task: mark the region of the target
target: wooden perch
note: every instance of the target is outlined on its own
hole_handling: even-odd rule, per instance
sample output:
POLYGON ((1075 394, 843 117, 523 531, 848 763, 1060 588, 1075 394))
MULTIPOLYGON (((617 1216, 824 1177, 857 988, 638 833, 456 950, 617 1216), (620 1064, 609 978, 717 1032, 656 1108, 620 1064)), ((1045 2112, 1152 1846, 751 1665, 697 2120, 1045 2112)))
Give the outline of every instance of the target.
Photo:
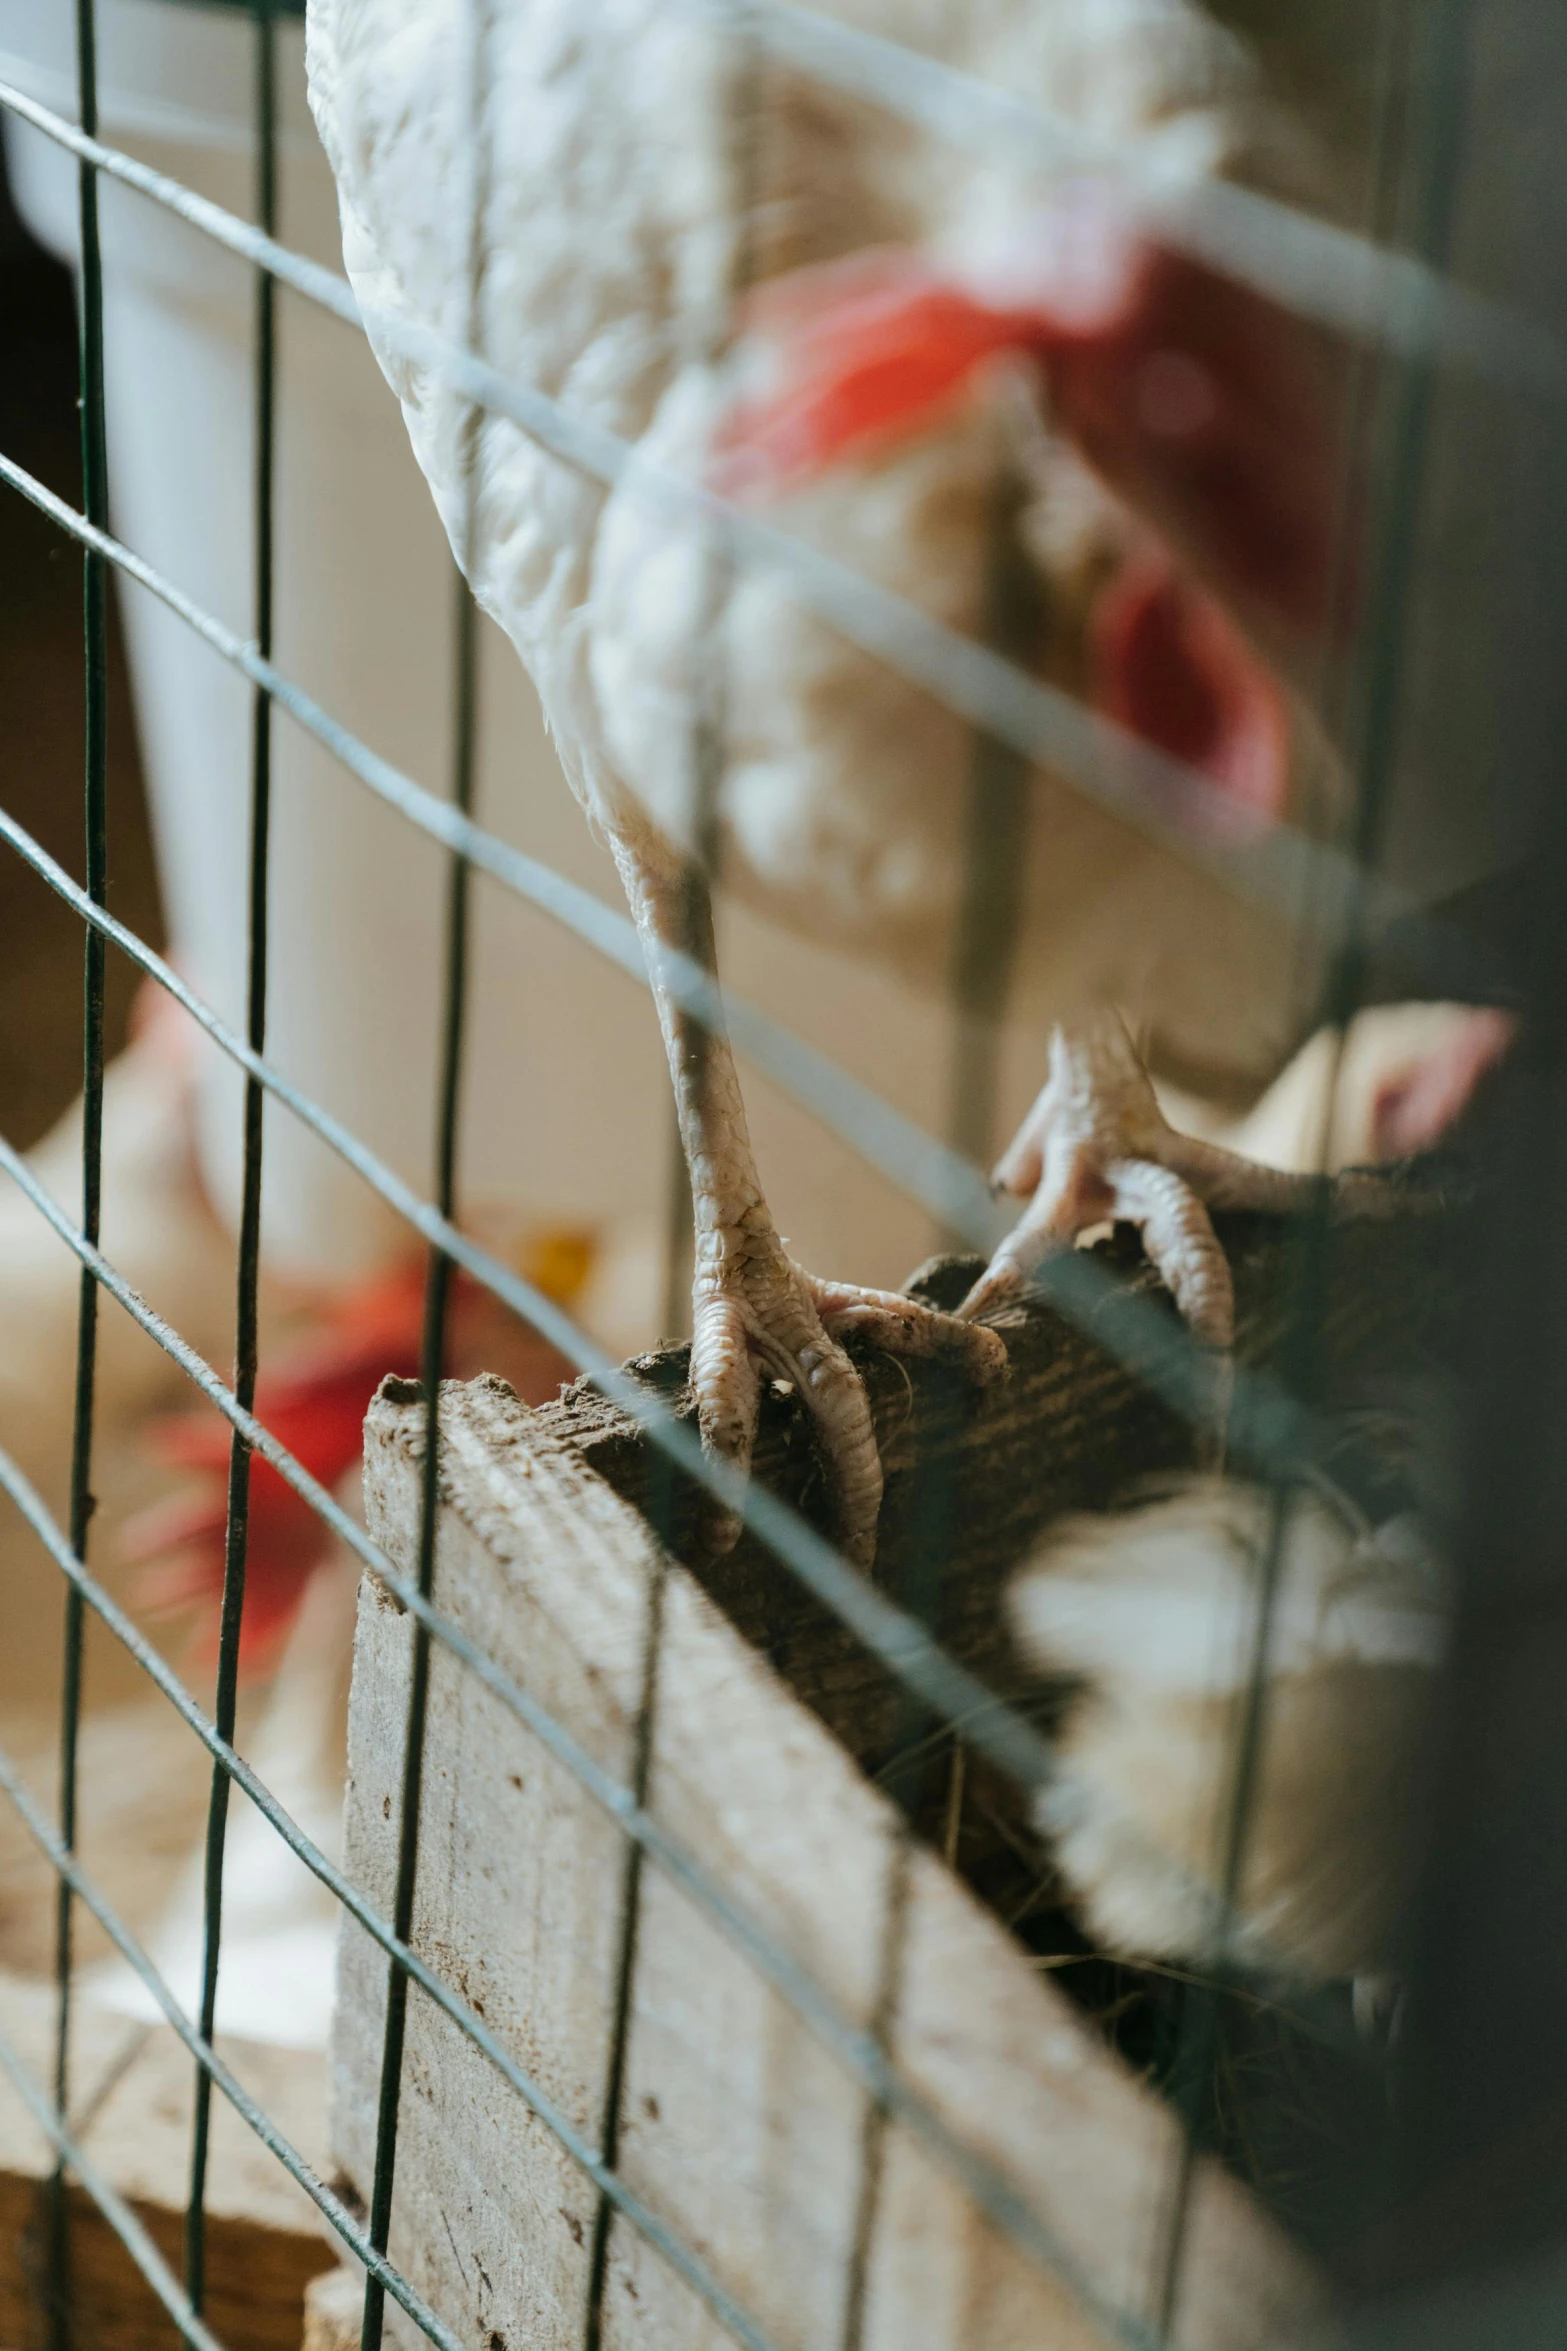
MULTIPOLYGON (((670 1489, 633 1426, 583 1387, 532 1413, 499 1381, 445 1387, 435 1600, 621 1782, 635 1780, 649 1626, 657 1595, 663 1623, 647 1761, 647 1806, 861 2028, 879 2034, 901 2077, 1032 2217, 1019 2233, 995 2222, 908 2122, 879 2125, 863 2087, 656 1862, 637 1866, 619 1829, 474 1676, 434 1643, 413 1944, 559 2107, 781 2346, 840 2344, 854 2302, 866 2351, 1066 2351, 1116 2340, 1105 2310, 1148 2319, 1179 2125, 956 1872, 909 1836, 898 1807, 868 1778, 897 1748, 900 1703, 851 1641, 752 1545, 699 1570, 667 1565, 639 1503, 694 1550, 695 1500, 670 1489), (618 2101, 609 2117, 618 1984, 631 1951, 618 2101), (1065 2257, 1065 2277, 1040 2252, 1047 2236, 1065 2257)), ((458 2335, 498 2351, 581 2340, 597 2227, 604 2229, 603 2343, 685 2351, 728 2340, 716 2318, 621 2216, 599 2214, 597 2193, 494 2068, 417 1990, 410 2001, 391 2253, 458 2335)), ((1133 1477, 1190 1461, 1190 1435, 1088 1342, 1034 1304, 1003 1318, 1015 1369, 1009 1389, 978 1404, 935 1370, 866 1363, 890 1471, 879 1571, 895 1585, 930 1530, 931 1463, 956 1476, 941 1523, 963 1532, 937 1613, 944 1639, 1000 1685, 1023 1693, 995 1605, 1006 1575, 1055 1511, 1111 1502, 1133 1477)), ((1199 2163, 1175 2342, 1202 2351, 1280 2343, 1311 2315, 1317 2292, 1300 2255, 1220 2164, 1199 2163)), ((1335 1240, 1323 1393, 1368 1398, 1433 1343, 1440 1219, 1416 1216, 1335 1240)), ((391 1902, 412 1627, 393 1599, 370 1579, 362 1588, 350 1722, 349 1871, 384 1915, 391 1902)), ((345 1921, 333 2074, 333 2152, 360 2195, 371 2181, 386 1969, 381 1951, 345 1921)), ((366 1489, 371 1531, 406 1573, 416 1560, 424 1409, 414 1386, 386 1381, 367 1420, 366 1489)), ((1245 1347, 1255 1359, 1278 1343, 1287 1278, 1277 1228, 1234 1234, 1245 1347)), ((757 1471, 807 1510, 818 1503, 814 1451, 797 1404, 777 1396, 765 1413, 757 1471)), ((684 1357, 670 1349, 633 1367, 679 1403, 684 1357)), ((969 1269, 949 1263, 926 1272, 926 1294, 952 1296, 969 1269)))
MULTIPOLYGON (((869 1389, 886 1477, 875 1574, 881 1585, 932 1623, 944 1645, 1004 1697, 1037 1707, 1039 1687, 1014 1654, 999 1599, 1017 1566, 1053 1518, 1113 1507, 1141 1484, 1199 1466, 1195 1432, 1111 1354, 1036 1297, 986 1319, 1007 1339, 1011 1378, 977 1398, 939 1364, 893 1358, 851 1337, 847 1345, 869 1389)), ((1440 1360, 1451 1293, 1449 1222, 1428 1192, 1411 1188, 1409 1214, 1333 1227, 1317 1264, 1303 1263, 1288 1226, 1255 1215, 1218 1220, 1235 1278, 1239 1361, 1277 1374, 1299 1296, 1311 1301, 1316 1393, 1324 1419, 1392 1406, 1440 1360)), ((623 1412, 582 1380, 534 1416, 540 1434, 571 1445, 611 1487, 653 1520, 728 1617, 873 1777, 885 1770, 908 1730, 901 1694, 864 1648, 746 1533, 726 1558, 712 1559, 702 1543, 703 1502, 623 1412)), ((806 1410, 774 1385, 764 1395, 755 1476, 830 1534, 820 1463, 806 1410)), ((685 1348, 669 1347, 627 1365, 694 1428, 685 1348)), ((909 1292, 950 1309, 968 1292, 980 1259, 935 1258, 910 1279, 909 1292)), ((1165 1300, 1129 1232, 1093 1252, 1127 1293, 1165 1300)), ((1341 1478, 1385 1480, 1400 1464, 1345 1455, 1332 1463, 1341 1478)))

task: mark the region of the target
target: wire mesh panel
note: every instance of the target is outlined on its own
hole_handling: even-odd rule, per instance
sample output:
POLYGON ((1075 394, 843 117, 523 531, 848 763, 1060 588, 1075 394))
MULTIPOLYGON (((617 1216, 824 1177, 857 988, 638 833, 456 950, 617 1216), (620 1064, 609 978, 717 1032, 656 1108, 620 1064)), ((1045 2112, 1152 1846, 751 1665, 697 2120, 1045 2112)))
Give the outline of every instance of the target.
POLYGON ((213 2342, 207 2272, 213 2088, 303 2192, 362 2275, 358 2339, 393 2329, 453 2347, 488 2327, 484 2296, 437 2308, 411 2215, 406 2101, 434 2102, 424 2025, 432 2018, 573 2186, 556 2331, 595 2348, 659 2333, 615 2298, 645 2260, 701 2340, 867 2350, 928 2324, 930 2341, 1021 2342, 1002 2289, 957 2321, 920 2306, 922 2165, 1013 2260, 1050 2286, 1064 2341, 1199 2345, 1325 2325, 1319 2284, 1367 2341, 1499 2340, 1496 2294, 1548 2336, 1558 2313, 1555 2111, 1528 2094, 1530 2033, 1493 2028, 1511 1987, 1547 2007, 1549 1924, 1517 1902, 1555 1829, 1555 1709, 1512 1614, 1553 1651, 1550 1188, 1517 1175, 1555 1165, 1553 652, 1519 658, 1506 795, 1483 780, 1489 674, 1430 654, 1466 624, 1467 453, 1509 441, 1517 474, 1491 521, 1494 593, 1549 606, 1564 384, 1557 304, 1518 266, 1517 220, 1555 188, 1555 164, 1478 141, 1520 106, 1539 31, 1523 7, 1068 10, 1046 0, 905 22, 778 0, 673 0, 559 23, 537 0, 314 10, 310 76, 342 199, 349 282, 284 236, 283 156, 296 11, 251 0, 250 219, 100 135, 95 0, 74 0, 76 112, 0 79, 7 121, 75 161, 83 485, 78 506, 0 450, 0 478, 79 551, 84 578, 85 849, 80 882, 1 807, 15 857, 81 921, 85 947, 79 1213, 1 1138, 0 1165, 80 1272, 67 1510, 0 1450, 0 1484, 57 1569, 65 1599, 57 1813, 9 1757, 0 1781, 56 1885, 52 2079, 0 2056, 52 2153, 39 2306, 49 2341, 73 2332, 71 2180, 122 2242, 180 2339, 213 2342), (677 1100, 662 1307, 691 1339, 622 1366, 475 1209, 464 1127, 507 1080, 472 1052, 475 895, 482 883, 648 988, 677 1100), (308 690, 279 657, 280 354, 296 309, 370 338, 435 492, 454 555, 441 789, 308 690), (275 740, 309 740, 441 860, 428 1175, 377 1143, 269 1052, 275 740), (250 608, 242 629, 117 534, 99 197, 110 186, 251 273, 250 608), (831 2205, 827 2265, 809 2281, 748 2271, 638 2168, 635 2087, 668 1962, 668 1890, 820 2055, 852 2130, 778 2159, 831 2205), (107 581, 157 604, 250 696, 242 1017, 109 912, 107 581), (412 1532, 374 1503, 369 1528, 318 1473, 305 1421, 267 1427, 261 1372, 271 1139, 286 1123, 422 1247, 413 1388, 383 1390, 371 1447, 415 1465, 412 1532), (228 1379, 104 1253, 104 969, 123 955, 242 1078, 232 1373, 228 1379), (580 2096, 567 2051, 501 2027, 428 1927, 431 1791, 484 1773, 453 1691, 539 1755, 578 1822, 573 1868, 603 1849, 575 1996, 600 2001, 580 2096), (240 1735, 262 1475, 365 1572, 355 1704, 364 1725, 383 1669, 397 1708, 380 1899, 262 1780, 240 1735), (234 1788, 342 1910, 345 1985, 374 1969, 374 2127, 358 2178, 323 2176, 220 2048, 228 1819, 234 1788), (220 1593, 209 1708, 113 1589, 91 1544, 100 1290, 228 1427, 220 1593), (909 2054, 942 1914, 1000 2015, 1016 1975, 1076 2001, 1123 2170, 1090 2242, 909 2054), (81 1861, 79 1744, 90 1615, 150 1680, 210 1759, 196 2000, 189 2003, 81 1861), (779 1789, 810 1811, 815 1757, 863 1837, 841 1948, 808 1964, 770 1909, 766 1877, 715 1863, 705 1813, 682 1821, 670 1709, 692 1704, 694 1657, 777 1724, 779 1789), (181 2277, 82 2141, 70 2046, 83 1993, 74 1923, 85 1910, 196 2065, 181 2277), (936 982, 949 1068, 939 1135, 717 976, 733 902, 936 982), (903 1294, 816 1279, 779 1242, 755 1170, 734 1055, 921 1211, 948 1256, 903 1294), (451 1563, 483 1515, 462 1482, 493 1437, 535 1573, 555 1538, 631 1664, 581 1632, 570 1668, 631 1692, 617 1737, 477 1634, 451 1563), (633 919, 480 819, 480 602, 539 683, 564 767, 611 846, 633 919), (485 1421, 490 1390, 443 1388, 462 1300, 482 1294, 530 1328, 585 1384, 525 1425, 485 1421), (1036 1108, 988 1181, 1023 1054, 1036 1108), (1501 1068, 1502 1111, 1466 1151, 1471 1096, 1501 1068), (1245 1127, 1227 1096, 1262 1094, 1290 1047, 1320 1033, 1245 1127), (1493 876, 1524 848, 1521 920, 1493 876), (1444 1025, 1376 1025, 1417 996, 1444 1025))

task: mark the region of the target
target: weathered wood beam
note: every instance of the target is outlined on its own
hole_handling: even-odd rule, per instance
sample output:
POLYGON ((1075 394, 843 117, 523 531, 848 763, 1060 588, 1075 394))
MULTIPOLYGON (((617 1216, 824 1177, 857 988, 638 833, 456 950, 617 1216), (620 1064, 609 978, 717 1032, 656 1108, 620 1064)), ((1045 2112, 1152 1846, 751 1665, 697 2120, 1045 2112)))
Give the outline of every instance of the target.
MULTIPOLYGON (((1035 1296, 986 1319, 1006 1337, 1012 1371, 1007 1383, 976 1396, 936 1362, 896 1359, 852 1337, 847 1344, 869 1389, 887 1478, 875 1573, 879 1583, 930 1618, 946 1647, 1005 1697, 1037 1707, 1041 1692, 1012 1649, 1000 1595, 1048 1522, 1067 1512, 1108 1509, 1140 1485, 1199 1465, 1195 1433, 1112 1353, 1035 1296)), ((1397 1454, 1354 1447, 1341 1416, 1394 1411, 1440 1370, 1453 1290, 1450 1226, 1427 1191, 1411 1189, 1409 1213, 1336 1225, 1314 1260, 1295 1226, 1254 1216, 1219 1219, 1236 1283, 1238 1359, 1294 1386, 1297 1340, 1309 1331, 1313 1397, 1338 1444, 1334 1468, 1351 1483, 1398 1476, 1397 1454)), ((721 1559, 704 1546, 702 1497, 667 1465, 628 1416, 581 1380, 535 1416, 540 1433, 568 1442, 605 1481, 656 1523, 730 1619, 873 1776, 886 1767, 908 1726, 899 1694, 864 1648, 747 1534, 721 1559)), ((830 1533, 829 1503, 808 1415, 798 1399, 773 1386, 763 1398, 755 1476, 830 1533)), ((686 1349, 669 1346, 628 1366, 692 1425, 686 1349)), ((1094 1255, 1125 1292, 1169 1304, 1129 1233, 1103 1244, 1094 1255)), ((910 1280, 910 1292, 949 1308, 965 1294, 981 1261, 962 1257, 934 1259, 910 1280)))

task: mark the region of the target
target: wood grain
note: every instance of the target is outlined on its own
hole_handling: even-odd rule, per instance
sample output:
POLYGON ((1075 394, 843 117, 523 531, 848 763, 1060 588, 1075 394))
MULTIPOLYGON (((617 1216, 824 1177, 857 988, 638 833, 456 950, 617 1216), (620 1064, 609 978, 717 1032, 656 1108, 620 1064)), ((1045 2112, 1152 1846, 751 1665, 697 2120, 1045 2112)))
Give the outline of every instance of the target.
MULTIPOLYGON (((990 2163, 1064 2251, 1087 2296, 989 2218, 910 2127, 879 2128, 863 2090, 757 1971, 653 1864, 640 1872, 623 2081, 614 2121, 619 2171, 783 2347, 859 2342, 882 2351, 1051 2351, 1112 2340, 1095 2308, 1147 2314, 1178 2125, 959 1875, 921 1845, 867 1770, 896 1750, 900 1718, 848 1642, 753 1553, 701 1564, 692 1498, 663 1490, 635 1430, 581 1389, 529 1414, 499 1381, 444 1389, 436 1602, 613 1772, 631 1774, 653 1596, 662 1592, 663 1626, 649 1754, 649 1805, 860 2027, 881 2031, 900 2071, 959 2140, 990 2163), (633 1499, 654 1506, 699 1566, 670 1565, 633 1499)), ((571 1778, 439 1643, 434 1646, 414 1944, 595 2147, 605 2143, 607 2069, 629 1877, 624 1842, 571 1778)), ((892 1470, 882 1562, 893 1581, 922 1528, 920 1480, 931 1453, 949 1453, 962 1491, 962 1571, 943 1630, 959 1650, 1023 1692, 993 1607, 1004 1577, 1052 1510, 1112 1500, 1131 1474, 1190 1458, 1184 1432, 1088 1343, 1034 1307, 1005 1319, 1015 1372, 1006 1399, 977 1407, 938 1375, 868 1366, 892 1470)), ((490 2351, 581 2342, 597 2196, 494 2069, 416 1989, 410 2002, 392 2251, 438 2312, 490 2351)), ((1192 2263, 1174 2340, 1197 2351, 1281 2341, 1316 2302, 1310 2269, 1233 2178, 1207 2159, 1197 2169, 1192 2263)), ((370 1580, 362 1588, 350 1736, 347 1866, 373 1902, 390 1904, 411 1630, 399 1607, 370 1580)), ((1434 1344, 1434 1221, 1411 1217, 1375 1262, 1400 1265, 1393 1306, 1362 1278, 1333 1310, 1331 1345, 1361 1383, 1382 1361, 1391 1376, 1434 1344)), ((691 2351, 729 2338, 664 2258, 618 2216, 608 2226, 601 2341, 624 2351, 691 2351)), ((345 1929, 333 2086, 333 2150, 362 2194, 370 2176, 386 1962, 367 1936, 345 1929)), ((416 1557, 423 1405, 408 1382, 386 1382, 367 1422, 366 1487, 371 1530, 405 1570, 416 1557)), ((819 1501, 808 1431, 778 1398, 763 1423, 761 1472, 808 1507, 819 1501)), ((1277 1339, 1284 1281, 1276 1232, 1237 1253, 1248 1340, 1277 1339)), ((672 1350, 635 1368, 677 1396, 682 1362, 672 1350)))

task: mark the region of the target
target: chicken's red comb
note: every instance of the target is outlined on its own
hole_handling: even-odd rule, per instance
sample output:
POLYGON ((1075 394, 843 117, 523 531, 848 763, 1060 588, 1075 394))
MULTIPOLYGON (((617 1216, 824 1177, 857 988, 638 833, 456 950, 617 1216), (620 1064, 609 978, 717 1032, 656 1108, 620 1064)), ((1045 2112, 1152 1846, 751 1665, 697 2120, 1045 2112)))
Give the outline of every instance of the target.
POLYGON ((719 427, 711 470, 715 487, 729 495, 778 495, 813 478, 832 464, 924 428, 961 397, 983 360, 1022 343, 1026 330, 1016 317, 986 307, 953 286, 919 253, 887 248, 794 274, 761 290, 747 309, 748 325, 775 348, 780 379, 767 394, 740 400, 719 427))

